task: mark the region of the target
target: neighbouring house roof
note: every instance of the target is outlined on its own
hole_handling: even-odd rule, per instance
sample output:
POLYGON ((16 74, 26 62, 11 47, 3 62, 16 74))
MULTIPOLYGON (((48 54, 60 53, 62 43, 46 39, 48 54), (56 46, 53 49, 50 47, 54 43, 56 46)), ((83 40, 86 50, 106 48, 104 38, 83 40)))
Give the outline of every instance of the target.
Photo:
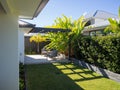
POLYGON ((83 33, 92 31, 103 30, 109 25, 109 21, 108 20, 104 20, 106 21, 96 23, 85 27, 83 31, 81 32, 83 33))
POLYGON ((92 12, 85 15, 86 20, 87 19, 92 18, 94 18, 107 19, 112 17, 113 18, 117 19, 119 17, 116 15, 105 11, 99 10, 94 11, 96 12, 92 12))
POLYGON ((22 28, 34 28, 35 26, 35 24, 32 24, 28 22, 21 20, 19 20, 19 27, 22 28))
POLYGON ((109 21, 108 20, 104 20, 106 21, 96 23, 85 27, 84 31, 89 31, 93 30, 102 29, 109 25, 109 21))
POLYGON ((86 21, 89 21, 92 20, 93 18, 96 19, 96 18, 99 18, 99 20, 97 22, 94 22, 94 24, 91 24, 92 25, 87 26, 84 29, 82 33, 85 33, 85 32, 90 32, 90 31, 104 30, 106 26, 107 26, 111 23, 109 23, 108 18, 112 18, 117 20, 119 20, 118 16, 113 14, 105 11, 102 11, 102 10, 96 10, 95 12, 89 13, 89 14, 85 15, 86 21), (101 20, 100 20, 101 19, 101 20))
POLYGON ((70 32, 71 30, 64 29, 54 28, 46 28, 40 27, 36 27, 32 29, 29 33, 41 33, 54 32, 70 32))

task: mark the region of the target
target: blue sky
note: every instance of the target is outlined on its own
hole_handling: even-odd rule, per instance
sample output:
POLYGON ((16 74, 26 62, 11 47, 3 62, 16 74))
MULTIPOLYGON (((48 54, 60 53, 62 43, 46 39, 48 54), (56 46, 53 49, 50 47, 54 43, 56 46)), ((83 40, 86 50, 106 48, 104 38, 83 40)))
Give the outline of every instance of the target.
POLYGON ((37 27, 43 27, 48 25, 52 25, 53 24, 55 19, 57 18, 55 17, 61 17, 62 13, 63 14, 69 17, 71 16, 74 19, 76 19, 80 17, 83 13, 87 13, 92 12, 97 10, 101 10, 105 11, 118 15, 118 8, 120 5, 120 0, 49 0, 49 1, 45 7, 42 11, 38 16, 38 17, 32 20, 28 20, 26 21, 34 24, 36 24, 37 27))

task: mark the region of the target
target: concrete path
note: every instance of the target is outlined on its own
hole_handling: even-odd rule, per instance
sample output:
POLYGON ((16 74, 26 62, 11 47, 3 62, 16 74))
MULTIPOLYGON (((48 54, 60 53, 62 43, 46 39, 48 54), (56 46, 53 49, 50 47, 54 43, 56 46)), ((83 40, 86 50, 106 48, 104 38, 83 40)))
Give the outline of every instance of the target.
POLYGON ((25 58, 25 62, 23 63, 28 64, 40 64, 47 63, 60 62, 70 62, 62 56, 60 57, 61 56, 54 58, 45 57, 44 55, 26 55, 25 58))

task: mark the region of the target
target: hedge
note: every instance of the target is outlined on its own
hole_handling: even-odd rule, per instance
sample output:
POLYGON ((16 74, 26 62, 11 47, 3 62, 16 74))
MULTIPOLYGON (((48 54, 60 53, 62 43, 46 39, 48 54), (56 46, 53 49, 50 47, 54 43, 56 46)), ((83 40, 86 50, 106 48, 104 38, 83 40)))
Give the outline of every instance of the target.
POLYGON ((118 36, 109 35, 107 36, 100 36, 94 37, 80 36, 77 41, 74 42, 76 42, 74 46, 74 50, 73 48, 75 56, 78 59, 83 60, 87 62, 95 65, 102 68, 107 69, 114 72, 119 73, 120 73, 120 35, 118 36))

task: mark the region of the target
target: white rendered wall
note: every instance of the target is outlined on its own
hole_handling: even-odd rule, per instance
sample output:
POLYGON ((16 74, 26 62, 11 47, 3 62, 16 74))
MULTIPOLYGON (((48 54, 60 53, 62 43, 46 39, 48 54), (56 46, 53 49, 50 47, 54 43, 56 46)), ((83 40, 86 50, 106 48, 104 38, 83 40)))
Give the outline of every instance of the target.
POLYGON ((96 18, 95 19, 95 23, 98 23, 106 21, 104 19, 96 18))
POLYGON ((95 24, 95 19, 91 19, 90 22, 91 20, 91 25, 94 24, 95 24))
POLYGON ((19 67, 18 52, 18 16, 16 15, 4 14, 0 14, 0 90, 19 90, 19 67))
POLYGON ((19 46, 18 44, 19 48, 19 61, 24 64, 24 34, 23 30, 19 28, 19 32, 18 30, 19 34, 19 38, 18 40, 19 42, 19 46))

